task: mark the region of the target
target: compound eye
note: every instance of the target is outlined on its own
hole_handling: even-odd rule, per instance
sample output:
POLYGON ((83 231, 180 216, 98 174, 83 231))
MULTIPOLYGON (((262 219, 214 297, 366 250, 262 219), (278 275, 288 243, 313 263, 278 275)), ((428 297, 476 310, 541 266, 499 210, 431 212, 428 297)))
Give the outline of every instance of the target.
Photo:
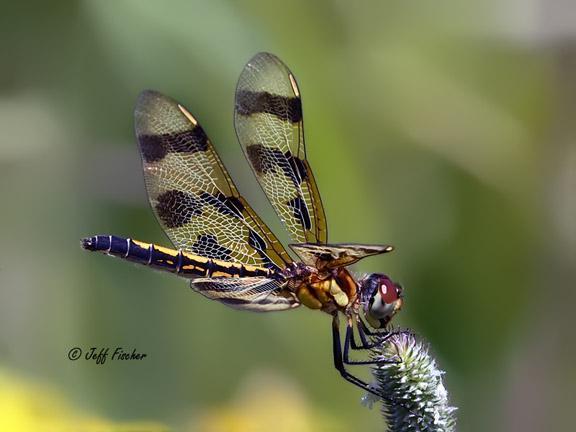
POLYGON ((387 304, 390 304, 398 300, 399 296, 399 292, 397 288, 393 282, 387 278, 383 278, 380 285, 379 290, 380 295, 383 302, 387 304))

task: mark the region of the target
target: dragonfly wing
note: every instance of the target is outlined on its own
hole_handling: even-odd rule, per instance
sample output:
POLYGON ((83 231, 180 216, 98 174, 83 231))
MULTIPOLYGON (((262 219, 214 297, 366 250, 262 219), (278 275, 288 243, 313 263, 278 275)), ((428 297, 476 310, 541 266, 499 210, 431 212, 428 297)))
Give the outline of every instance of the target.
POLYGON ((135 110, 135 128, 143 163, 144 174, 149 200, 157 218, 167 235, 177 247, 203 257, 265 267, 273 269, 282 269, 292 261, 278 240, 239 193, 206 134, 198 122, 181 104, 157 92, 145 91, 140 95, 135 110))
POLYGON ((236 91, 235 114, 235 126, 238 139, 253 170, 268 199, 295 242, 323 243, 327 241, 326 218, 318 189, 311 169, 306 157, 302 112, 300 93, 294 76, 286 66, 274 55, 267 53, 259 53, 248 62, 240 76, 236 91))
POLYGON ((276 311, 290 309, 299 306, 299 302, 295 297, 292 292, 285 288, 281 282, 273 279, 258 277, 245 277, 243 278, 202 278, 191 280, 191 287, 192 289, 211 299, 219 301, 227 305, 238 309, 263 312, 270 311, 276 311))
POLYGON ((290 246, 294 252, 298 255, 305 264, 321 269, 349 266, 365 257, 390 252, 393 250, 393 246, 385 245, 344 244, 324 244, 326 245, 305 243, 303 244, 291 244, 290 246))

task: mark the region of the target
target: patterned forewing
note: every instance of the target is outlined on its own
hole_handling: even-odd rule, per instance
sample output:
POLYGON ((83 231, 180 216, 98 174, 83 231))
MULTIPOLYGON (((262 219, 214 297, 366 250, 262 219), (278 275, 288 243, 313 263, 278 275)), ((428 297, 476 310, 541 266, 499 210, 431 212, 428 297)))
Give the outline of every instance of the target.
POLYGON ((326 222, 323 207, 311 169, 306 159, 301 100, 296 80, 287 67, 274 55, 267 53, 259 53, 248 62, 240 76, 236 91, 235 114, 235 126, 238 138, 246 156, 257 178, 269 200, 295 242, 325 243, 327 239, 326 222))
POLYGON ((139 97, 135 111, 135 127, 143 162, 144 174, 149 200, 158 219, 168 236, 177 247, 201 256, 252 265, 265 266, 269 268, 282 268, 290 262, 290 258, 277 239, 239 194, 203 129, 192 115, 176 102, 154 91, 145 91, 139 97))

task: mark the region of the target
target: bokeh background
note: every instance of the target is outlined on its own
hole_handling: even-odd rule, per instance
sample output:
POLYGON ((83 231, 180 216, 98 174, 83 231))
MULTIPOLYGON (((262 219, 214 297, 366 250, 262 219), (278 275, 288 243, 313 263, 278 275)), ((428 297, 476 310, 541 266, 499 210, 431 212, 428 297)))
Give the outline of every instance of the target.
POLYGON ((385 271, 403 284, 407 293, 405 309, 396 321, 428 339, 441 365, 453 403, 459 406, 459 431, 535 431, 572 429, 576 357, 573 331, 576 278, 576 5, 561 1, 303 1, 79 1, 2 1, 0 49, 0 429, 8 431, 131 430, 239 431, 266 430, 309 431, 383 430, 379 411, 360 406, 361 392, 339 378, 332 366, 329 317, 304 309, 272 315, 237 312, 192 293, 182 280, 80 250, 80 237, 108 233, 169 245, 148 207, 132 123, 133 104, 141 89, 153 88, 182 101, 204 125, 244 195, 278 233, 281 228, 244 161, 231 124, 235 82, 245 62, 259 50, 279 55, 297 75, 303 95, 308 153, 323 197, 333 242, 391 243, 398 247, 394 254, 365 260, 355 268, 359 272, 385 271), (136 349, 149 355, 141 362, 68 361, 67 353, 73 346, 136 349))

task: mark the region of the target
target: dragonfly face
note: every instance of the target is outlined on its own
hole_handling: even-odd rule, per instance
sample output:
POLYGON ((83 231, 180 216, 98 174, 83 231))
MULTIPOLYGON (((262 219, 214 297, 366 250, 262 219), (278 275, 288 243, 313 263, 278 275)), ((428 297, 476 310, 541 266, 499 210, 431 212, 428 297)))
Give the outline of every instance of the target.
POLYGON ((393 317, 401 308, 403 303, 402 294, 402 287, 398 284, 394 283, 387 275, 375 273, 368 276, 360 281, 361 287, 361 300, 364 314, 372 327, 377 328, 385 328, 393 317))
POLYGON ((305 150, 301 96, 295 77, 281 60, 269 53, 259 53, 248 62, 241 73, 236 90, 234 119, 236 134, 249 164, 268 199, 295 243, 290 246, 299 259, 295 260, 238 191, 208 136, 196 118, 179 103, 155 91, 144 91, 138 99, 135 110, 135 127, 149 201, 158 221, 176 248, 172 249, 128 238, 106 235, 91 236, 81 243, 84 249, 103 253, 188 278, 192 289, 208 298, 238 309, 262 312, 288 310, 302 305, 331 314, 333 319, 335 366, 345 378, 368 391, 373 391, 367 384, 347 372, 343 364, 355 364, 347 359, 354 325, 363 340, 362 349, 369 348, 365 341, 370 332, 359 315, 364 315, 371 328, 383 328, 402 305, 400 288, 384 275, 371 275, 358 284, 345 268, 368 256, 390 252, 391 245, 329 244, 326 220, 321 198, 305 150), (339 313, 347 316, 346 342, 342 351, 338 326, 339 313), (364 308, 357 308, 360 297, 364 308))

